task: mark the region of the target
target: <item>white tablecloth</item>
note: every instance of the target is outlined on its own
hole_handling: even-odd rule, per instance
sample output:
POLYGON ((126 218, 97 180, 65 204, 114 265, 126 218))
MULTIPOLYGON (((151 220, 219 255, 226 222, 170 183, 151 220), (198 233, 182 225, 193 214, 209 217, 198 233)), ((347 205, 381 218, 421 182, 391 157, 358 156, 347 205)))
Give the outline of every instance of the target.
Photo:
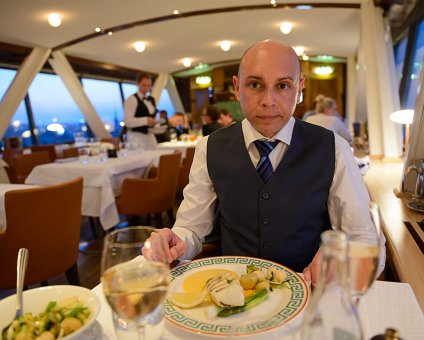
MULTIPOLYGON (((361 301, 359 310, 364 329, 365 339, 370 339, 372 336, 383 333, 386 328, 394 328, 398 330, 403 340, 420 340, 424 339, 424 316, 409 284, 401 283, 377 281, 370 289, 361 301)), ((97 320, 103 328, 103 339, 115 339, 111 310, 106 301, 100 284, 92 290, 99 296, 101 303, 101 308, 97 320)), ((196 334, 183 331, 166 322, 164 333, 162 339, 165 340, 196 340, 200 338, 208 338, 196 334)), ((268 332, 262 335, 265 339, 290 339, 286 331, 283 327, 272 332, 268 332)), ((257 339, 258 335, 253 338, 257 339)))
POLYGON ((177 150, 181 152, 182 154, 182 158, 184 158, 186 154, 186 151, 188 147, 195 147, 197 142, 197 141, 192 142, 188 141, 187 142, 183 141, 179 141, 175 142, 169 142, 159 143, 158 146, 158 150, 177 150))
POLYGON ((39 186, 20 184, 0 184, 0 233, 4 232, 6 228, 6 221, 5 208, 4 199, 5 193, 9 191, 16 190, 26 189, 38 187, 39 186))
POLYGON ((168 153, 173 151, 167 150, 149 150, 142 153, 130 153, 127 157, 113 158, 108 159, 102 162, 94 162, 90 161, 87 165, 79 161, 53 163, 45 164, 35 167, 26 180, 26 184, 50 185, 68 181, 73 179, 79 176, 83 176, 83 182, 82 215, 94 217, 99 217, 101 225, 105 230, 109 229, 119 223, 119 215, 115 203, 115 197, 120 194, 122 183, 125 178, 139 178, 143 176, 151 165, 158 163, 160 155, 168 153))

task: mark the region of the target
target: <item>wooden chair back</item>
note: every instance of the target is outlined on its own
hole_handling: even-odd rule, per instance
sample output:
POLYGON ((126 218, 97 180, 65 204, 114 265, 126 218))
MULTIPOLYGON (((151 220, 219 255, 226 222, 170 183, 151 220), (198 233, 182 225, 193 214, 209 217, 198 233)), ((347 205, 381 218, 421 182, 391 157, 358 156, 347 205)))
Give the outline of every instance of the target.
POLYGON ((16 284, 16 260, 19 248, 25 247, 29 250, 28 268, 25 277, 25 285, 29 285, 50 279, 68 270, 76 264, 78 253, 80 231, 83 179, 79 177, 69 182, 45 187, 7 191, 5 197, 6 231, 0 235, 0 269, 1 273, 0 289, 7 289, 14 288, 16 284))
POLYGON ((50 163, 50 157, 46 151, 39 151, 41 152, 36 152, 29 154, 23 154, 14 158, 14 168, 16 176, 17 183, 25 183, 25 180, 35 166, 43 164, 50 163))
POLYGON ((132 179, 128 178, 124 180, 121 194, 117 201, 117 205, 119 213, 129 215, 141 215, 154 214, 166 211, 173 208, 175 201, 181 158, 181 153, 168 154, 160 156, 157 176, 155 178, 139 179, 132 179))
POLYGON ((185 187, 189 182, 189 175, 194 156, 195 151, 195 147, 190 147, 186 149, 186 155, 180 168, 178 183, 177 190, 177 196, 181 197, 183 193, 183 191, 185 187))
POLYGON ((46 151, 48 154, 50 158, 50 162, 54 162, 57 158, 57 156, 55 146, 54 144, 47 144, 45 145, 39 145, 31 146, 30 148, 32 153, 43 151, 46 151))
POLYGON ((3 159, 8 165, 9 166, 5 169, 8 175, 10 183, 18 183, 18 181, 14 165, 14 157, 22 155, 23 151, 22 148, 5 148, 3 152, 3 159))
POLYGON ((63 150, 63 158, 68 158, 77 157, 79 156, 79 152, 77 147, 72 147, 64 149, 63 150))

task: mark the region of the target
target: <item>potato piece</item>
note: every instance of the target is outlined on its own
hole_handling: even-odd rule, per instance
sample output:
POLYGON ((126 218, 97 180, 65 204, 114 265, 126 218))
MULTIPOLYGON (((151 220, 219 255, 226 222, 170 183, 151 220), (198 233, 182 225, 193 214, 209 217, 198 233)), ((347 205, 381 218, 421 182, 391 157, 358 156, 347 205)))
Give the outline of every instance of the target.
POLYGON ((270 288, 270 284, 269 282, 265 280, 266 281, 261 281, 255 286, 255 290, 259 290, 265 288, 269 290, 270 288))
POLYGON ((55 337, 51 332, 45 331, 47 332, 44 332, 39 336, 35 339, 38 340, 54 340, 55 338, 55 337))
POLYGON ((255 275, 256 275, 258 279, 258 281, 265 281, 266 279, 265 274, 262 270, 258 270, 251 273, 255 275))
POLYGON ((281 283, 286 280, 287 276, 286 272, 284 270, 278 269, 275 266, 270 268, 267 271, 266 279, 273 283, 277 283, 277 284, 281 283))
POLYGON ((241 285, 245 290, 254 288, 258 282, 258 278, 254 273, 244 274, 246 275, 241 275, 239 280, 241 285))
POLYGON ((64 331, 64 335, 66 335, 79 329, 82 325, 81 321, 76 318, 71 317, 65 319, 61 322, 61 326, 62 326, 64 331))

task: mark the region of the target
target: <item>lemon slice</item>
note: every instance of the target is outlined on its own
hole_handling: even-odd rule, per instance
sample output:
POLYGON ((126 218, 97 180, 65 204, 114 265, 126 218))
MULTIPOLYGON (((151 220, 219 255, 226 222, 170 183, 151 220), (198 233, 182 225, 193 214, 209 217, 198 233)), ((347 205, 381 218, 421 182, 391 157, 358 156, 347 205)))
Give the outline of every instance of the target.
POLYGON ((194 307, 204 302, 207 292, 206 290, 202 290, 201 292, 175 292, 169 293, 168 298, 171 303, 179 307, 184 308, 189 308, 194 307))

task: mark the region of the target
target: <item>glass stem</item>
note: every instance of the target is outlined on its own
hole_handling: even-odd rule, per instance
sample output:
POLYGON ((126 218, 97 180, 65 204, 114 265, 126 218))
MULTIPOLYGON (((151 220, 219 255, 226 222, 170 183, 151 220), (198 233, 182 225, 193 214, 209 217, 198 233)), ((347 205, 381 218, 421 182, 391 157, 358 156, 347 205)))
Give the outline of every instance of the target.
POLYGON ((144 340, 146 339, 145 334, 145 324, 143 323, 139 323, 137 326, 137 334, 138 340, 144 340))

